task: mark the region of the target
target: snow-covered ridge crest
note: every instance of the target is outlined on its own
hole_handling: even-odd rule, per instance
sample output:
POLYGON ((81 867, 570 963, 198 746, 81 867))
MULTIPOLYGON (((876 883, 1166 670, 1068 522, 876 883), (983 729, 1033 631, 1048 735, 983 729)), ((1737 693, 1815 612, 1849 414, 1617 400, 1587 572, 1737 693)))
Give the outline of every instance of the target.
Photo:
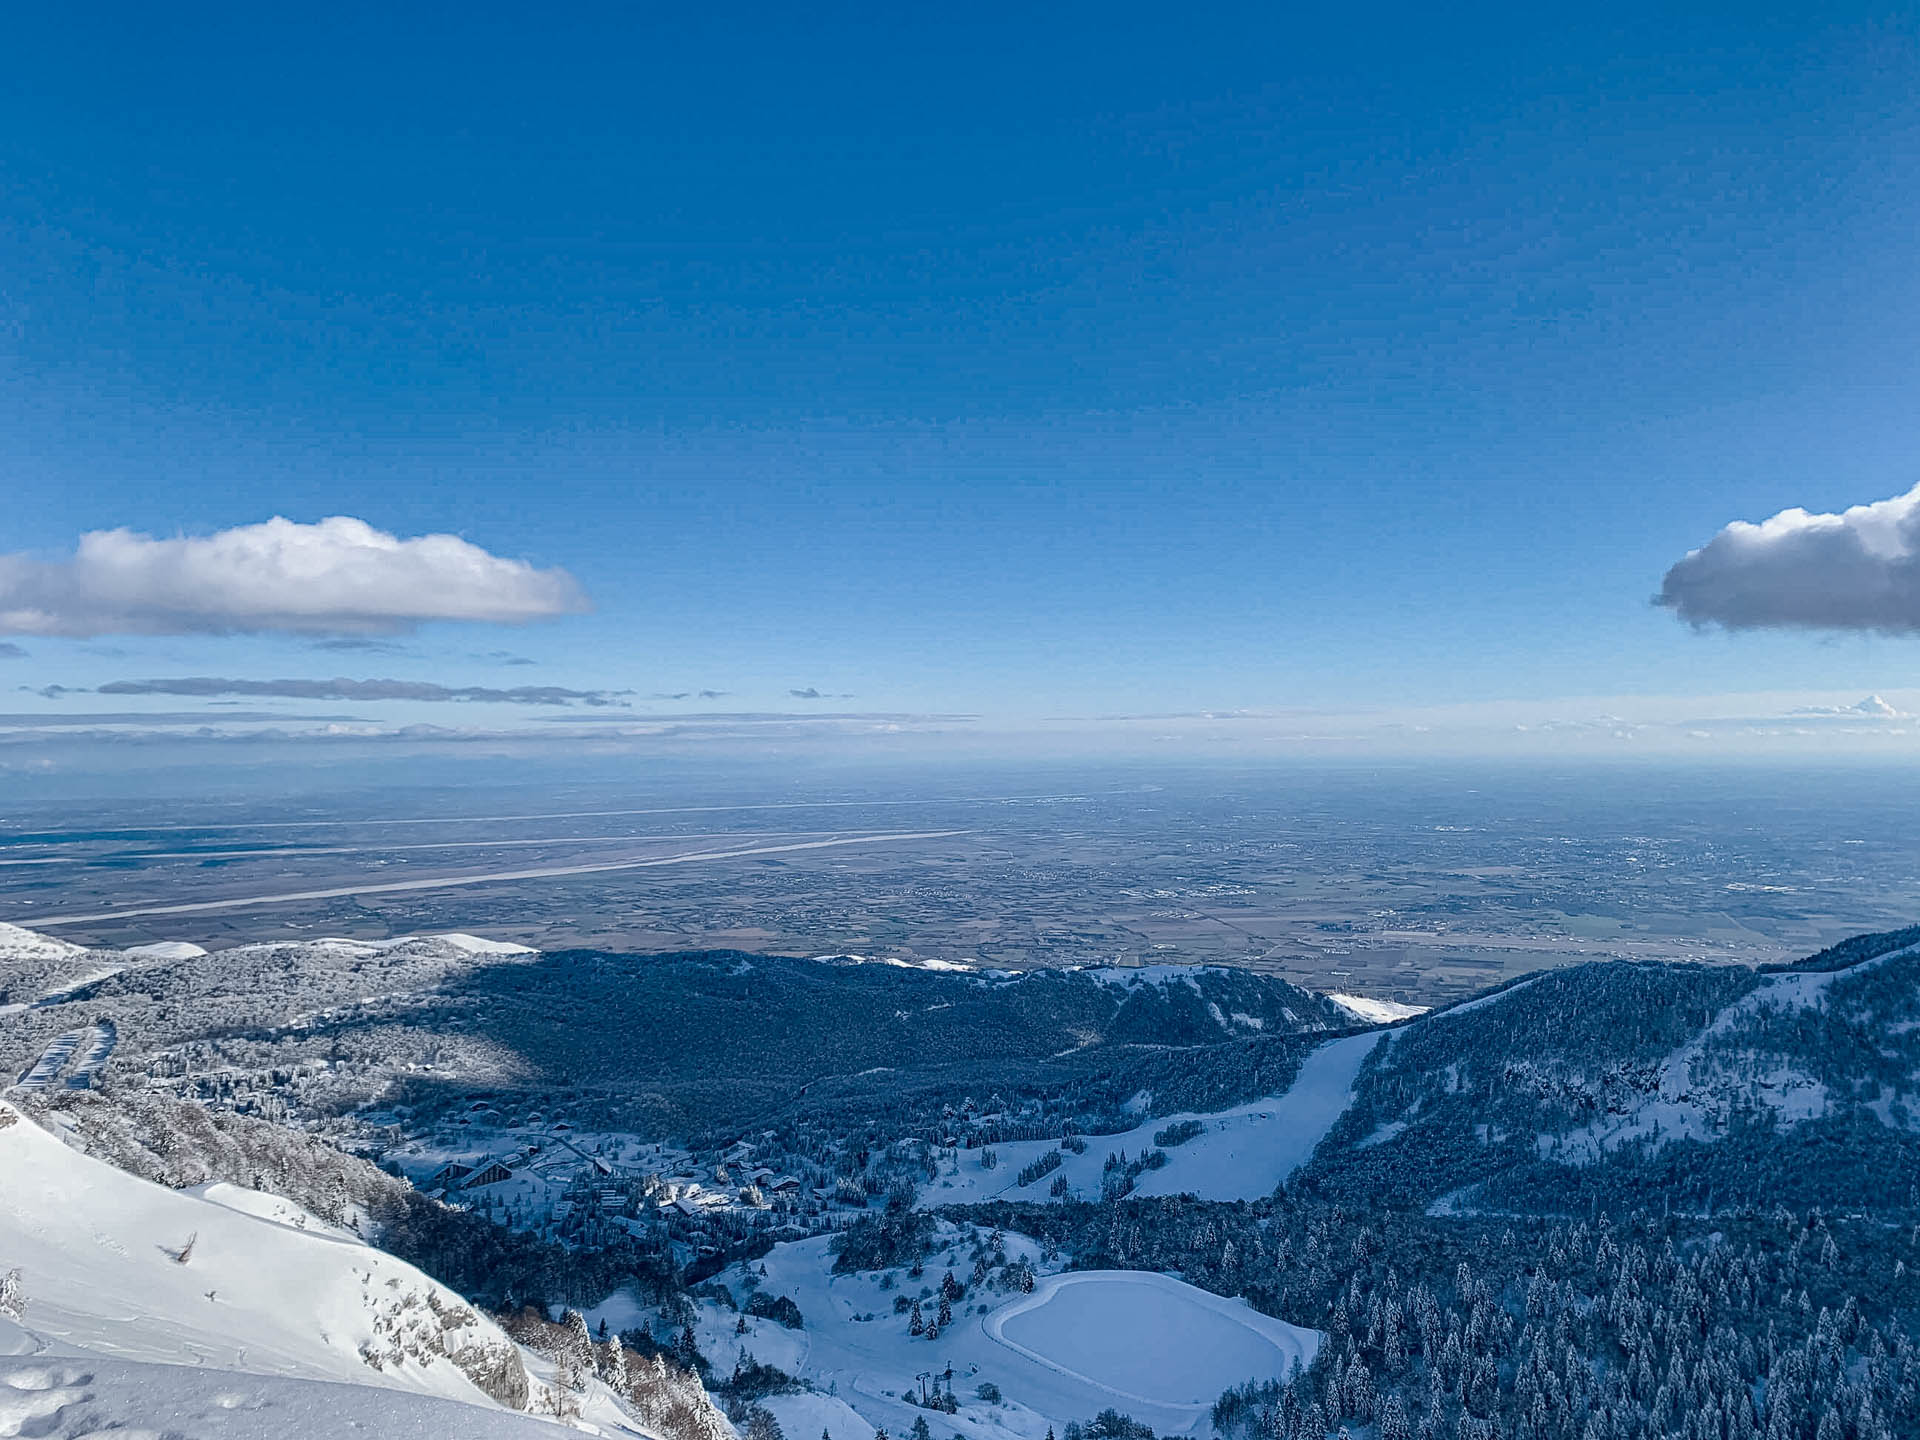
POLYGON ((11 924, 0 923, 0 961, 11 959, 59 959, 75 957, 83 953, 87 948, 11 924))
POLYGON ((1143 986, 1164 987, 1171 984, 1181 984, 1197 989, 1198 978, 1204 974, 1231 974, 1229 967, 1210 965, 1157 964, 1134 967, 1105 966, 1092 968, 1084 971, 1099 984, 1129 990, 1143 986))
POLYGON ((931 958, 910 959, 899 957, 873 957, 852 953, 837 952, 810 957, 818 963, 837 964, 880 964, 898 968, 968 974, 982 974, 998 976, 1010 975, 1016 972, 1000 970, 983 969, 977 963, 931 958))
POLYGON ((533 955, 539 952, 532 947, 490 939, 464 932, 450 932, 438 934, 403 936, 374 940, 345 937, 320 937, 295 941, 269 941, 238 947, 242 952, 266 948, 283 948, 291 944, 371 956, 395 950, 448 950, 471 956, 533 955))
MULTIPOLYGON (((88 953, 119 954, 147 961, 189 960, 210 952, 198 944, 179 940, 143 943, 118 949, 85 946, 0 921, 0 962, 15 959, 52 960, 71 959, 88 953)), ((255 942, 235 948, 246 950, 308 946, 359 951, 370 954, 406 947, 442 947, 470 955, 529 955, 539 953, 532 947, 458 931, 377 939, 342 937, 319 937, 255 942)))
POLYGON ((143 944, 128 947, 121 953, 147 960, 167 961, 197 958, 208 953, 204 948, 191 942, 177 941, 166 941, 143 944))
POLYGON ((27 1306, 21 1324, 46 1349, 140 1362, 398 1390, 495 1411, 522 1409, 530 1397, 529 1377, 512 1342, 459 1296, 404 1262, 315 1222, 284 1200, 269 1214, 258 1214, 146 1182, 69 1148, 9 1105, 0 1106, 0 1260, 20 1270, 27 1306))

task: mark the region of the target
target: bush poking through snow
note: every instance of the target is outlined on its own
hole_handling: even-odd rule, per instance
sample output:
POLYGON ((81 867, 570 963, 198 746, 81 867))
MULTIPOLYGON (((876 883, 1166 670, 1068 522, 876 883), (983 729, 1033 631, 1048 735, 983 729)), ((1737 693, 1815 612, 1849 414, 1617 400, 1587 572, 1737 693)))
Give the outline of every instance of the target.
MULTIPOLYGON (((0 1275, 0 1315, 17 1322, 24 1322, 27 1303, 21 1270, 14 1268, 0 1275)), ((4 1112, 0 1112, 0 1118, 4 1118, 4 1112)))
POLYGON ((1154 1440, 1154 1432, 1151 1427, 1111 1408, 1100 1412, 1093 1420, 1083 1425, 1079 1422, 1070 1422, 1066 1430, 1064 1440, 1154 1440))

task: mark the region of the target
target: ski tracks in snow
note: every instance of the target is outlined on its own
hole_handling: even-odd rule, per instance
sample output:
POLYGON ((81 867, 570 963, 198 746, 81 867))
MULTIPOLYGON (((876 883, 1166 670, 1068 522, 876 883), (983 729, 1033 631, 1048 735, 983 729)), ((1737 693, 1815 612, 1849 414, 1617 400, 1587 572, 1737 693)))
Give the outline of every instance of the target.
MULTIPOLYGON (((94 1025, 64 1032, 49 1043, 37 1062, 11 1087, 25 1091, 43 1091, 52 1087, 77 1052, 81 1058, 66 1077, 65 1086, 71 1089, 89 1089, 93 1078, 111 1056, 117 1043, 117 1028, 112 1020, 102 1020, 94 1025)), ((0 1437, 8 1432, 0 1430, 0 1437)))

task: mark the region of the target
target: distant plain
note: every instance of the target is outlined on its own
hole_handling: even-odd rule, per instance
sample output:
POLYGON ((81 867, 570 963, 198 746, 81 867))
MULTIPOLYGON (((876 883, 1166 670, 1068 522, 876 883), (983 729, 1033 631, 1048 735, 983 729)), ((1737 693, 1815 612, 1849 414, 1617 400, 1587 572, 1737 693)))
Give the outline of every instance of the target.
POLYGON ((257 940, 464 930, 539 947, 655 952, 719 948, 1006 966, 1227 962, 1279 973, 1301 984, 1430 1005, 1528 970, 1598 958, 1769 961, 1805 954, 1846 935, 1911 923, 1920 909, 1920 781, 1898 771, 1841 767, 1787 774, 1653 765, 1549 769, 1288 767, 809 773, 745 788, 685 778, 569 778, 482 787, 339 786, 309 795, 40 804, 0 810, 0 918, 83 943, 116 946, 185 939, 213 948, 257 940))

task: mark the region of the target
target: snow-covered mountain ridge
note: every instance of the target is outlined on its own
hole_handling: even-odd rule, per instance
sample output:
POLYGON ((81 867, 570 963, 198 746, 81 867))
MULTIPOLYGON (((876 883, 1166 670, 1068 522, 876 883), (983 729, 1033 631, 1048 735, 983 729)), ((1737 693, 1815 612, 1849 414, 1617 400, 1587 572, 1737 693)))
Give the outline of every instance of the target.
POLYGON ((1607 963, 1551 971, 1398 1027, 1358 1075, 1353 1105, 1334 1128, 1304 1179, 1325 1193, 1357 1189, 1395 1202, 1556 1210, 1617 1200, 1713 1206, 1771 1203, 1873 1208, 1920 1182, 1920 929, 1862 938, 1793 967, 1771 969, 1607 963))
POLYGON ((991 1090, 1003 1065, 1113 1047, 1177 1047, 1290 1037, 1352 1028, 1353 1016, 1331 1001, 1267 975, 1210 966, 1004 974, 730 953, 641 956, 588 951, 542 954, 461 934, 378 941, 323 939, 241 946, 211 954, 181 943, 129 951, 75 951, 19 934, 0 966, 0 1003, 14 1023, 0 1028, 0 1068, 44 1091, 121 1082, 289 1118, 337 1117, 381 1104, 439 1108, 451 1094, 505 1093, 539 1111, 550 1077, 562 1073, 590 1086, 615 1127, 680 1135, 708 1126, 748 1128, 802 1087, 876 1070, 900 1073, 984 1061, 983 1083, 991 1090), (716 1037, 714 1045, 687 1045, 693 1035, 716 1037))

